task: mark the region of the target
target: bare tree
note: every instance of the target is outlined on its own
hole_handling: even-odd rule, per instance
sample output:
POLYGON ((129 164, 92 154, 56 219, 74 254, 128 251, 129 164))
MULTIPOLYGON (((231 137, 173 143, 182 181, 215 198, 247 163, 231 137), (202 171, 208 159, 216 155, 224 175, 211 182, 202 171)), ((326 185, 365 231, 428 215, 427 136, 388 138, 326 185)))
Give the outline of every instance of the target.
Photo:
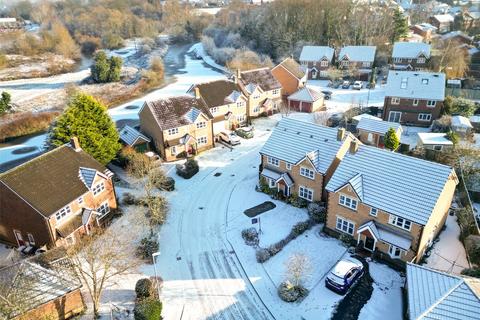
POLYGON ((287 260, 285 264, 286 268, 286 277, 291 283, 294 287, 302 286, 303 281, 310 275, 312 268, 311 262, 309 257, 304 254, 300 253, 295 253, 287 260))
POLYGON ((440 41, 435 45, 436 49, 432 58, 432 62, 434 71, 439 72, 445 72, 448 78, 464 77, 469 68, 469 57, 465 49, 461 47, 457 41, 447 40, 449 41, 440 41))
POLYGON ((325 126, 329 126, 328 125, 329 114, 326 112, 328 111, 322 111, 314 113, 313 118, 314 116, 314 122, 317 124, 325 126))

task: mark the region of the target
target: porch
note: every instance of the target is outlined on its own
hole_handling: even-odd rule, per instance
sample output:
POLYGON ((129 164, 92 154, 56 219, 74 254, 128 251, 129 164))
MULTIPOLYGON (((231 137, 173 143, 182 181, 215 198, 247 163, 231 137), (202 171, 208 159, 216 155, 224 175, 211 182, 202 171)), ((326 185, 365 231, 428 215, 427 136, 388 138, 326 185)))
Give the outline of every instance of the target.
POLYGON ((285 173, 279 172, 266 168, 264 168, 259 174, 266 179, 268 184, 271 189, 276 188, 278 193, 281 194, 285 197, 289 197, 291 194, 294 186, 294 182, 292 178, 289 173, 285 173))

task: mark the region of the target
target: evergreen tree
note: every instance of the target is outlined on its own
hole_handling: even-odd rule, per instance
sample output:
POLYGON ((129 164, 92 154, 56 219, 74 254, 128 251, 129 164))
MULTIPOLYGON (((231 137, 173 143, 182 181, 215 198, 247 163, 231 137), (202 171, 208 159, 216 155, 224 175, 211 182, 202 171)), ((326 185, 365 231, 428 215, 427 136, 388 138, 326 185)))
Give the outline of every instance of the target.
POLYGON ((107 164, 114 158, 121 147, 119 140, 119 136, 114 124, 107 112, 107 108, 91 96, 81 93, 77 93, 72 98, 64 113, 59 118, 54 125, 51 131, 49 139, 49 144, 53 146, 59 146, 69 142, 70 138, 76 136, 79 140, 80 144, 83 149, 97 160, 103 164, 107 164))
POLYGON ((400 140, 395 131, 393 128, 389 128, 384 138, 384 144, 385 148, 389 149, 393 151, 397 150, 400 144, 400 140))
POLYGON ((402 12, 397 8, 394 12, 393 17, 394 28, 393 33, 393 42, 399 41, 400 39, 405 38, 408 34, 409 31, 407 19, 403 16, 402 12))
POLYGON ((95 82, 100 83, 102 83, 107 82, 109 75, 110 64, 104 51, 99 51, 95 56, 94 60, 94 64, 91 67, 91 74, 95 82))
POLYGON ((2 115, 12 108, 10 104, 11 100, 11 96, 8 92, 4 91, 5 92, 2 92, 0 99, 0 115, 2 115))
POLYGON ((122 60, 120 57, 116 57, 112 56, 109 60, 108 82, 118 82, 120 79, 120 75, 122 64, 122 60))

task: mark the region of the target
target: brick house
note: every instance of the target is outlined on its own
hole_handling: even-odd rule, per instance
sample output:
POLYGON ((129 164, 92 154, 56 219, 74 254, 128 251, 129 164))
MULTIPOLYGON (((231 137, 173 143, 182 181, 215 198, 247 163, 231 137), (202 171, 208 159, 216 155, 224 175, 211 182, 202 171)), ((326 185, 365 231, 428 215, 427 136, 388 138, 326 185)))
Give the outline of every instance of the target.
POLYGON ((438 29, 434 26, 428 23, 420 23, 422 24, 418 24, 411 26, 410 25, 410 29, 413 33, 421 36, 424 42, 430 42, 432 38, 432 37, 436 32, 438 29))
POLYGON ((249 119, 257 117, 261 115, 270 115, 278 111, 282 103, 282 85, 274 76, 269 68, 260 68, 246 71, 242 71, 238 70, 234 76, 234 81, 239 84, 242 92, 248 99, 247 112, 247 118, 249 119))
POLYGON ((226 80, 218 80, 210 82, 198 84, 191 87, 187 92, 188 93, 194 95, 197 99, 201 99, 207 107, 212 117, 213 132, 215 136, 221 132, 235 129, 247 123, 247 107, 248 99, 242 92, 238 84, 232 81, 226 80))
POLYGON ((338 129, 326 127, 307 122, 287 118, 283 118, 277 125, 263 147, 260 152, 261 157, 260 172, 260 180, 268 184, 270 188, 274 188, 286 197, 295 194, 308 201, 319 201, 324 198, 323 191, 326 184, 348 149, 349 143, 354 137, 343 129, 338 129))
POLYGON ((345 74, 355 78, 366 81, 369 79, 372 69, 374 65, 376 50, 376 46, 344 46, 340 51, 338 55, 337 62, 339 69, 343 70, 345 74))
POLYGON ((335 52, 334 49, 327 46, 304 46, 302 49, 299 60, 301 65, 307 70, 307 79, 312 80, 324 79, 328 77, 327 70, 332 67, 335 52))
POLYGON ((290 58, 286 58, 279 64, 272 68, 271 72, 281 85, 283 89, 282 92, 284 96, 290 95, 305 85, 307 79, 307 75, 303 69, 294 59, 290 58))
POLYGON ((450 31, 454 21, 454 17, 450 14, 438 14, 440 15, 435 15, 430 18, 430 23, 437 28, 439 34, 440 33, 446 33, 450 31))
POLYGON ((81 283, 66 259, 47 263, 43 262, 40 264, 34 259, 28 259, 0 269, 0 289, 2 292, 2 299, 0 299, 0 319, 24 320, 41 319, 62 320, 74 317, 82 313, 85 309, 85 304, 82 297, 81 290, 82 285, 81 283))
POLYGON ((393 128, 399 140, 403 131, 401 126, 399 123, 383 121, 380 119, 373 119, 365 117, 362 117, 358 123, 356 127, 357 131, 357 136, 361 142, 367 145, 370 145, 381 148, 384 148, 384 137, 387 132, 390 128, 393 128))
POLYGON ((0 175, 0 241, 13 246, 30 248, 34 249, 44 247, 50 248, 74 243, 80 236, 87 234, 95 227, 101 224, 111 216, 111 210, 117 207, 116 197, 112 180, 112 173, 88 154, 82 150, 76 138, 72 138, 72 142, 41 155, 0 175))
POLYGON ((451 167, 385 150, 352 142, 348 152, 343 158, 326 187, 328 194, 327 219, 324 231, 334 235, 346 234, 353 237, 359 246, 367 251, 376 252, 386 259, 418 262, 441 230, 446 220, 458 180, 454 171, 451 167))
POLYGON ((429 64, 430 54, 431 50, 431 46, 427 43, 415 42, 396 42, 393 47, 392 58, 392 65, 393 69, 398 70, 420 70, 427 69, 429 64))
POLYGON ((173 161, 197 154, 213 147, 214 143, 212 119, 213 117, 202 99, 187 95, 182 96, 178 96, 152 101, 146 101, 139 112, 140 126, 142 132, 152 139, 155 148, 162 158, 166 161, 173 161))
POLYGON ((327 110, 326 109, 324 101, 324 96, 322 93, 311 87, 303 87, 293 94, 287 98, 288 102, 288 109, 300 112, 306 112, 308 113, 327 110))
POLYGON ((389 71, 385 92, 385 96, 383 112, 383 120, 391 122, 398 122, 404 124, 409 124, 419 126, 430 126, 432 121, 440 117, 445 95, 445 73, 438 73, 414 71, 389 71))

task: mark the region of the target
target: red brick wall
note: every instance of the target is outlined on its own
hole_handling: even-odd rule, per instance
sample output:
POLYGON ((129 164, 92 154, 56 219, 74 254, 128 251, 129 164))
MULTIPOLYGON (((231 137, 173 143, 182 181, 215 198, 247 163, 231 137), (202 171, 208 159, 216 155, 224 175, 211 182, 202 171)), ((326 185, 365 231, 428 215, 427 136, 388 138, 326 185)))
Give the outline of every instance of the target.
POLYGON ((427 100, 419 100, 417 106, 413 105, 414 99, 407 99, 401 98, 399 104, 391 104, 391 97, 385 97, 384 105, 383 120, 388 121, 390 111, 397 111, 402 112, 400 122, 403 124, 409 123, 418 126, 431 126, 432 121, 439 118, 443 107, 443 101, 437 101, 435 107, 427 107, 427 100), (419 121, 417 115, 421 113, 430 113, 432 116, 430 121, 419 121))

